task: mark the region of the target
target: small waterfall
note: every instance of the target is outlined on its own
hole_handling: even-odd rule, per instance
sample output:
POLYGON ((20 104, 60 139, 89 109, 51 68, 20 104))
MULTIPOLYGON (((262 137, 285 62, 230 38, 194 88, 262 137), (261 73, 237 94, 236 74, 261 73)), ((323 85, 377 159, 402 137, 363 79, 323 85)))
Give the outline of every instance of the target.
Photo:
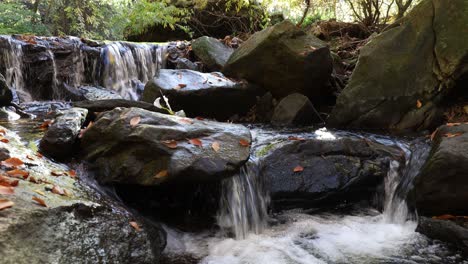
POLYGON ((59 83, 57 77, 57 67, 55 57, 53 53, 49 48, 47 51, 47 52, 52 62, 52 74, 53 72, 52 81, 52 95, 53 99, 57 99, 58 100, 63 98, 63 96, 59 86, 59 83))
POLYGON ((217 216, 218 225, 224 230, 232 231, 236 239, 244 239, 250 233, 260 234, 266 228, 268 216, 267 209, 270 199, 259 176, 257 163, 251 161, 241 169, 239 174, 233 177, 224 180, 222 184, 222 191, 220 203, 220 210, 217 216))
MULTIPOLYGON (((23 54, 22 46, 21 42, 15 40, 10 38, 6 38, 7 47, 3 48, 0 48, 0 53, 3 60, 3 64, 5 68, 5 78, 9 86, 24 97, 31 98, 29 94, 24 88, 24 84, 23 73, 24 69, 23 54)), ((19 98, 15 98, 16 101, 19 98)))

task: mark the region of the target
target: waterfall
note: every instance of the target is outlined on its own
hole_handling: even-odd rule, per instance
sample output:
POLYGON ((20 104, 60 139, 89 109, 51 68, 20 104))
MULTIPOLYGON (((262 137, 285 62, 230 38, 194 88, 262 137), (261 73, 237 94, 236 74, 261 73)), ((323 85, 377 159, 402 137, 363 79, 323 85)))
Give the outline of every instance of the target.
POLYGON ((269 202, 269 195, 265 190, 264 185, 258 171, 258 165, 251 161, 241 169, 238 175, 224 180, 222 184, 222 191, 220 203, 220 210, 217 216, 218 225, 224 230, 228 230, 232 232, 236 239, 244 239, 250 233, 260 234, 266 228, 268 216, 267 209, 269 202))
MULTIPOLYGON (((30 96, 28 92, 24 90, 24 84, 23 73, 24 69, 22 43, 11 38, 6 38, 7 47, 0 48, 0 52, 5 72, 5 78, 9 87, 10 87, 15 91, 20 94, 24 97, 30 99, 30 96)), ((4 39, 3 35, 1 38, 4 39)), ((14 99, 17 100, 17 98, 14 99)))

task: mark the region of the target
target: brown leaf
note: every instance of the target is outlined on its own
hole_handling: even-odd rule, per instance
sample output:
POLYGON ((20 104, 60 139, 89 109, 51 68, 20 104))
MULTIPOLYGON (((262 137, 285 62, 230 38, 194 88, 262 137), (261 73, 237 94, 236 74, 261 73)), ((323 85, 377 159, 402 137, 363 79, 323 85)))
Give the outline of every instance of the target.
POLYGON ((205 120, 205 118, 198 116, 194 118, 201 121, 205 120))
POLYGON ((130 126, 133 127, 134 127, 140 123, 141 119, 141 117, 140 116, 136 116, 132 118, 131 118, 130 122, 130 126))
POLYGON ((7 138, 1 137, 0 136, 0 141, 4 143, 9 143, 9 140, 7 138))
POLYGON ((13 187, 9 187, 0 185, 0 194, 5 195, 9 195, 14 194, 14 189, 13 187))
POLYGON ((463 134, 464 133, 458 132, 456 133, 447 133, 443 135, 444 137, 451 138, 459 136, 463 134))
POLYGON ((6 172, 8 176, 12 177, 17 178, 27 179, 29 175, 29 172, 22 170, 18 169, 14 169, 6 172))
POLYGON ((44 200, 35 196, 33 196, 32 199, 34 201, 38 203, 36 204, 43 206, 43 207, 47 207, 47 205, 44 200))
POLYGON ((194 123, 192 119, 186 118, 183 118, 179 119, 181 123, 189 124, 193 124, 194 123))
POLYGON ((450 127, 457 126, 461 125, 461 123, 447 123, 446 126, 450 127))
POLYGON ((433 219, 446 220, 456 219, 458 217, 448 214, 444 214, 446 215, 434 216, 432 217, 433 219))
POLYGON ((177 148, 177 141, 173 140, 163 140, 165 141, 160 141, 164 144, 169 148, 173 149, 177 148))
POLYGON ((72 178, 76 178, 76 171, 75 170, 71 170, 67 172, 68 176, 70 176, 72 178))
POLYGON ((239 142, 240 145, 246 147, 250 146, 250 145, 249 141, 245 140, 246 139, 241 139, 239 142))
POLYGON ((6 167, 9 168, 14 168, 20 166, 24 164, 22 160, 18 159, 19 158, 11 157, 13 158, 9 158, 1 162, 1 165, 6 167))
POLYGON ((45 120, 38 128, 42 130, 46 130, 53 122, 53 120, 45 120))
POLYGON ((129 222, 132 227, 138 232, 142 231, 141 230, 141 229, 137 222, 133 221, 131 221, 129 222))
POLYGON ((40 183, 34 176, 30 176, 32 177, 29 177, 29 182, 35 183, 36 184, 40 183))
POLYGON ((161 171, 154 176, 155 179, 158 179, 163 178, 168 176, 168 170, 163 170, 161 171))
POLYGON ((14 204, 13 202, 7 199, 0 199, 0 211, 5 209, 7 208, 11 208, 14 204))
POLYGON ((220 148, 220 143, 217 141, 216 141, 212 143, 212 148, 215 152, 219 152, 220 148))
POLYGON ((305 141, 305 138, 293 136, 289 136, 288 139, 288 140, 297 141, 305 141))
POLYGON ((54 185, 51 190, 52 192, 53 193, 58 194, 64 196, 62 195, 66 195, 65 194, 64 190, 60 187, 56 185, 54 185))
POLYGON ((38 158, 43 158, 43 155, 39 152, 37 152, 36 155, 38 158))
POLYGON ((422 103, 419 99, 418 101, 417 99, 416 106, 418 109, 422 107, 422 103))
POLYGON ((51 171, 51 175, 54 176, 61 176, 65 175, 65 172, 59 171, 51 171))
POLYGON ((293 170, 296 174, 296 172, 301 172, 305 169, 301 166, 300 165, 296 166, 293 170))
POLYGON ((175 90, 179 90, 186 87, 188 85, 186 84, 179 84, 175 87, 174 88, 175 90))
POLYGON ((17 187, 19 183, 19 180, 10 180, 9 178, 2 176, 0 176, 0 186, 11 187, 17 187))
POLYGON ((47 197, 45 193, 43 191, 39 190, 34 190, 34 192, 41 195, 45 197, 47 197))
POLYGON ((194 139, 189 139, 189 142, 194 145, 198 147, 202 147, 203 145, 203 144, 201 140, 197 138, 192 138, 194 139))
POLYGON ((32 161, 36 160, 32 157, 33 156, 28 155, 27 154, 26 158, 32 161))
POLYGON ((5 134, 6 136, 6 130, 4 129, 0 129, 0 135, 4 136, 5 134))

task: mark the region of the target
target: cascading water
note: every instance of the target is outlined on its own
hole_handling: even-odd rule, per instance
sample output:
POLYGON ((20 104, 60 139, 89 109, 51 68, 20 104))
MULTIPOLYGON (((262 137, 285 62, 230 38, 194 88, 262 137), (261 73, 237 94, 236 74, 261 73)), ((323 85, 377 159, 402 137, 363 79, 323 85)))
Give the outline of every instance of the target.
MULTIPOLYGON (((211 264, 244 264, 257 263, 280 264, 370 263, 390 263, 394 264, 407 263, 427 263, 431 264, 448 263, 467 263, 462 256, 443 245, 428 239, 415 231, 417 224, 405 201, 406 195, 411 188, 411 183, 423 164, 428 152, 427 144, 416 144, 384 138, 355 135, 360 138, 365 137, 382 143, 400 147, 404 153, 404 158, 391 161, 389 170, 385 182, 385 197, 383 202, 384 212, 379 212, 372 208, 361 208, 350 215, 337 212, 310 215, 298 210, 287 211, 274 216, 273 225, 267 226, 266 210, 269 200, 268 195, 263 188, 263 184, 257 173, 254 159, 235 177, 225 180, 223 184, 223 195, 220 202, 220 211, 217 218, 222 231, 215 234, 206 233, 190 234, 168 229, 168 245, 165 254, 174 255, 188 254, 202 260, 196 263, 211 264), (234 234, 235 238, 226 235, 225 228, 234 234)), ((272 142, 276 140, 274 133, 254 134, 257 142, 272 142)), ((339 134, 323 137, 321 130, 315 137, 330 140, 339 138, 339 134)), ((310 138, 312 133, 299 135, 310 138)))
MULTIPOLYGON (((22 46, 21 42, 17 41, 13 39, 0 36, 0 38, 5 39, 7 44, 4 48, 0 49, 0 57, 3 58, 3 65, 5 68, 5 78, 8 85, 18 93, 30 100, 31 99, 29 95, 24 89, 24 84, 23 75, 24 67, 22 46)), ((17 98, 14 99, 17 100, 17 98)))

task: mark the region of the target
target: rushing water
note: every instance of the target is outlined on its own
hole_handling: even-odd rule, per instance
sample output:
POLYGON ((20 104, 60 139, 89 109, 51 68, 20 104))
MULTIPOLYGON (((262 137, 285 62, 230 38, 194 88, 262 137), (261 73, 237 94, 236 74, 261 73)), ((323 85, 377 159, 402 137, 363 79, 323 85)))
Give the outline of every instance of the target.
MULTIPOLYGON (((45 49, 43 57, 38 57, 38 61, 50 60, 52 71, 50 94, 54 100, 64 99, 65 94, 64 87, 76 88, 83 85, 102 86, 116 91, 124 98, 136 100, 140 97, 146 82, 156 74, 160 69, 165 67, 165 46, 153 44, 140 44, 124 42, 111 42, 94 48, 87 46, 78 38, 71 37, 60 40, 53 38, 36 38, 37 46, 41 46, 45 49), (70 52, 69 58, 59 45, 67 45, 70 52), (96 58, 91 55, 93 50, 98 50, 101 54, 96 58), (69 60, 65 63, 62 63, 58 66, 60 60, 69 60), (69 74, 61 73, 69 70, 69 74)), ((24 80, 24 76, 29 76, 31 68, 28 64, 30 60, 25 57, 34 55, 25 54, 25 42, 8 36, 0 36, 1 45, 0 52, 0 63, 3 63, 3 73, 9 86, 15 90, 23 103, 39 98, 36 87, 29 87, 24 80)))
MULTIPOLYGON (((221 231, 214 233, 207 232, 194 234, 181 232, 168 228, 168 243, 166 255, 190 255, 200 259, 199 263, 212 264, 282 264, 365 263, 468 263, 463 257, 452 251, 444 245, 429 239, 415 231, 417 224, 415 217, 406 206, 405 197, 409 183, 403 186, 399 183, 411 181, 424 162, 428 150, 427 145, 416 142, 397 141, 389 138, 370 135, 361 135, 338 132, 332 133, 322 129, 314 132, 294 133, 302 137, 315 138, 326 140, 333 140, 342 136, 371 138, 376 141, 400 147, 405 154, 405 161, 392 160, 385 182, 385 191, 383 205, 385 211, 381 212, 371 208, 361 208, 348 215, 340 213, 323 213, 311 215, 299 210, 286 211, 278 215, 270 216, 266 214, 269 198, 261 180, 256 172, 254 159, 241 170, 240 174, 225 181, 218 219, 221 231)), ((265 130, 253 130, 256 146, 274 141, 285 136, 277 132, 265 130)))

